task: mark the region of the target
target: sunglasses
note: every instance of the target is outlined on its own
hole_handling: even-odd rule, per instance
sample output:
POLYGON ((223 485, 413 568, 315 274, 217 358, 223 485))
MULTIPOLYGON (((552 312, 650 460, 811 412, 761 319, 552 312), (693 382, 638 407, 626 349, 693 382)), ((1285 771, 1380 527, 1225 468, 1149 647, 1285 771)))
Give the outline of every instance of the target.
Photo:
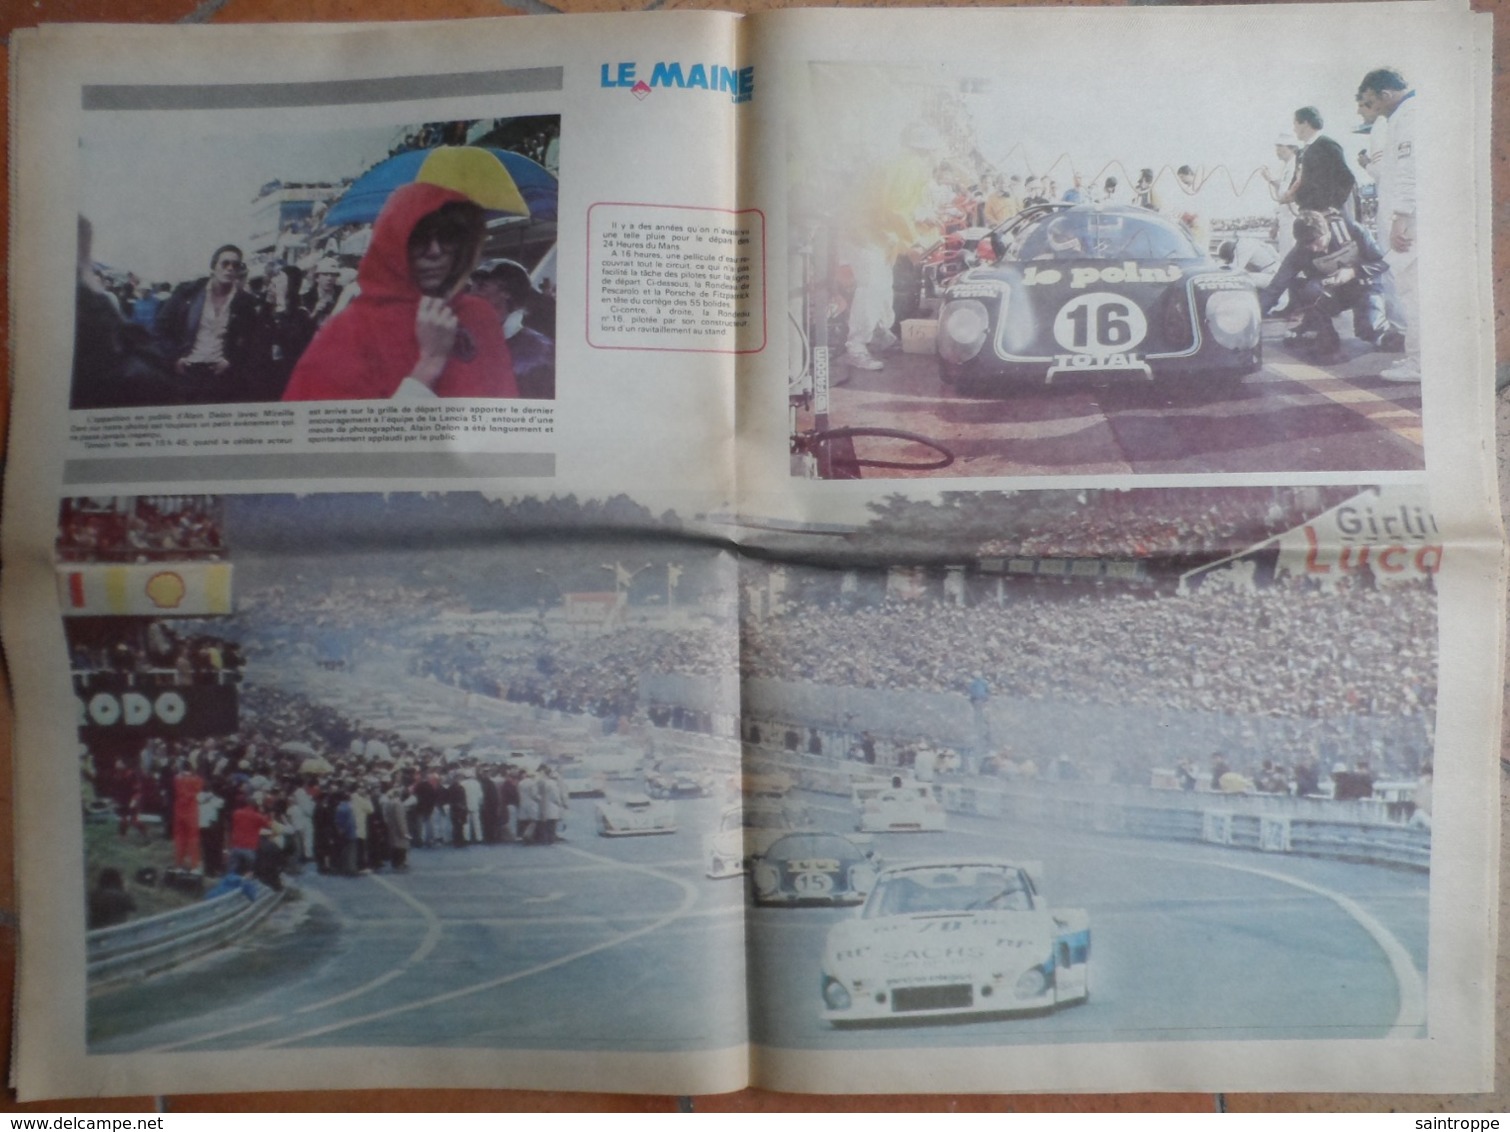
POLYGON ((467 226, 451 222, 442 221, 433 223, 423 220, 411 233, 408 243, 410 247, 418 249, 427 247, 433 240, 445 249, 456 249, 465 243, 470 235, 470 230, 467 226))

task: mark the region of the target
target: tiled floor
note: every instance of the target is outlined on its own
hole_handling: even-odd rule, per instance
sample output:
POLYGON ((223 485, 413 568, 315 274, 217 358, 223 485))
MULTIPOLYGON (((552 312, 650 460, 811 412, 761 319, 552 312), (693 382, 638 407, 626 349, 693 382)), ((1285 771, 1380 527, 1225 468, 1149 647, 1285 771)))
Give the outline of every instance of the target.
MULTIPOLYGON (((491 1091, 377 1091, 362 1093, 276 1093, 164 1098, 169 1111, 550 1111, 554 1110, 676 1112, 690 1106, 699 1111, 744 1112, 827 1111, 1042 1111, 1209 1112, 1224 1106, 1229 1111, 1400 1111, 1453 1112, 1510 1109, 1510 1036, 1506 1032, 1507 975, 1503 940, 1509 935, 1502 887, 1499 999, 1499 1061, 1494 1094, 1473 1096, 1160 1094, 1109 1096, 956 1096, 848 1097, 798 1096, 753 1090, 722 1096, 692 1099, 575 1093, 491 1091)), ((749 11, 800 5, 760 0, 721 3, 709 0, 523 0, 508 4, 497 0, 0 0, 0 43, 6 43, 14 28, 46 22, 193 22, 325 21, 447 18, 561 12, 635 11, 680 8, 723 8, 749 11)), ((1494 213, 1498 221, 1510 206, 1510 18, 1500 18, 1495 29, 1494 213)), ((1495 286, 1500 372, 1510 374, 1510 224, 1496 223, 1495 286)), ((0 871, 0 1017, 11 1018, 11 975, 15 957, 14 885, 8 870, 0 871)), ((103 1100, 83 1099, 27 1105, 0 1098, 2 1111, 152 1111, 155 1097, 103 1100)), ((12 839, 9 703, 0 703, 0 846, 9 847, 12 839)), ((1510 498, 1510 392, 1500 395, 1499 424, 1502 499, 1510 498)), ((1492 11, 1502 7, 1493 0, 1472 0, 1474 9, 1492 11)), ((859 0, 845 0, 847 6, 903 6, 859 0)), ((8 1062, 10 1032, 5 1030, 0 1052, 8 1062)), ((0 254, 4 253, 9 225, 0 225, 0 254)), ((0 208, 8 208, 5 183, 0 180, 0 208)), ((1502 789, 1502 827, 1508 804, 1502 789)), ((0 324, 0 349, 9 329, 0 324)), ((8 271, 4 254, 0 255, 0 274, 8 271)))

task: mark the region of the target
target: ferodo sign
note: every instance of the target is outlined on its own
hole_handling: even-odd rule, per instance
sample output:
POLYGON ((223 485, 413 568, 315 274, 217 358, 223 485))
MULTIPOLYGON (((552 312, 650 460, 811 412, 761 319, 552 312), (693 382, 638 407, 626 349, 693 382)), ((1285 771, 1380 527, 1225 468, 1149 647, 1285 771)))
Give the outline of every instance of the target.
POLYGON ((238 699, 236 686, 211 685, 132 690, 86 685, 77 697, 80 738, 86 741, 107 736, 119 737, 130 735, 145 737, 182 738, 229 734, 237 728, 238 699))
POLYGON ((85 716, 80 725, 142 727, 154 720, 170 727, 176 727, 184 721, 189 708, 181 692, 170 690, 152 696, 136 692, 126 692, 118 695, 101 691, 81 701, 85 716))

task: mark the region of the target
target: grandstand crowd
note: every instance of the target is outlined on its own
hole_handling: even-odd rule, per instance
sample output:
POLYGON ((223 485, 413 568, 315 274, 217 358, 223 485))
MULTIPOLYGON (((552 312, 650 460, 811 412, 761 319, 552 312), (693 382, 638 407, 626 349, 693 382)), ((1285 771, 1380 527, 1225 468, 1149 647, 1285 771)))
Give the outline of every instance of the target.
POLYGON ((1149 489, 1087 493, 1082 504, 1050 516, 1035 511, 1031 529, 1008 538, 986 541, 977 552, 982 556, 1006 555, 1026 557, 1082 556, 1185 557, 1230 553, 1296 527, 1317 513, 1355 494, 1351 488, 1309 489, 1303 494, 1292 490, 1225 488, 1149 489))
MULTIPOLYGON (((1429 580, 1375 587, 1365 574, 1324 590, 1293 578, 1250 590, 1205 585, 1181 596, 1156 589, 1008 579, 996 598, 958 605, 934 589, 906 599, 887 592, 883 569, 847 591, 838 570, 747 562, 742 580, 747 590, 770 586, 778 570, 790 598, 748 607, 738 626, 707 611, 637 606, 614 623, 574 627, 549 608, 489 614, 488 626, 446 626, 446 609, 465 617, 452 589, 352 565, 352 576, 289 574, 277 584, 247 586, 233 617, 166 621, 97 619, 100 636, 73 639, 76 682, 157 672, 171 683, 195 683, 218 671, 240 678, 243 652, 249 658, 234 731, 213 737, 89 743, 83 766, 87 807, 125 838, 172 838, 175 865, 204 874, 254 875, 274 888, 287 871, 308 867, 339 875, 404 866, 411 849, 556 839, 569 799, 548 759, 524 766, 478 756, 484 737, 422 737, 362 722, 356 703, 327 703, 259 680, 260 666, 320 662, 403 701, 402 680, 433 682, 531 709, 519 719, 591 720, 594 734, 618 733, 648 752, 661 728, 733 734, 732 723, 662 694, 679 679, 707 689, 737 666, 742 678, 810 689, 836 703, 860 691, 957 703, 964 717, 981 700, 1131 716, 1159 712, 1232 720, 1237 734, 1250 720, 1317 722, 1346 739, 1348 720, 1429 733, 1436 697, 1436 597, 1429 580)), ((1359 751, 1320 747, 1307 753, 1235 743, 1207 768, 1164 747, 1129 745, 1115 764, 1076 752, 1014 750, 1009 741, 953 749, 938 736, 895 733, 858 713, 843 718, 746 719, 741 738, 767 749, 850 760, 1010 778, 1352 797, 1368 796, 1374 773, 1416 773, 1423 759, 1388 751, 1391 766, 1345 767, 1359 751), (1179 760, 1179 782, 1152 780, 1179 760)))
POLYGON ((66 562, 147 562, 161 560, 217 560, 225 551, 220 496, 201 495, 168 495, 158 496, 64 498, 61 502, 56 549, 59 559, 66 562))
POLYGON ((712 678, 731 671, 737 662, 738 646, 733 627, 698 626, 673 630, 648 626, 626 627, 598 635, 551 640, 542 637, 525 653, 507 639, 480 639, 472 634, 433 635, 420 646, 411 666, 412 673, 498 698, 578 715, 631 717, 643 703, 641 676, 650 672, 712 678))
POLYGON ((887 599, 876 605, 809 604, 743 625, 742 674, 821 684, 898 691, 962 692, 971 672, 987 673, 998 695, 1025 699, 1269 716, 1323 716, 1358 712, 1391 716, 1429 710, 1435 702, 1435 594, 1424 583, 1377 589, 1356 585, 1333 595, 1295 581, 1246 592, 1205 587, 1186 597, 1155 597, 1123 590, 1035 588, 1033 599, 969 606, 887 599))

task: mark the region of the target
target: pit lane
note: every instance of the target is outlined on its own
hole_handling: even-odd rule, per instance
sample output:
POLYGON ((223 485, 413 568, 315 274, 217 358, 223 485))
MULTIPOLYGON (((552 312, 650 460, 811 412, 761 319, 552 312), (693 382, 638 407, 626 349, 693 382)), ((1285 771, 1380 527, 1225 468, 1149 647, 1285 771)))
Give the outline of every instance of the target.
POLYGON ((1265 364, 1260 371, 1240 379, 1075 379, 1047 388, 1022 386, 996 398, 967 397, 941 383, 935 356, 887 354, 884 370, 864 372, 836 361, 827 428, 898 428, 940 442, 957 456, 953 466, 932 472, 847 467, 852 458, 918 463, 932 454, 920 445, 882 438, 837 443, 832 452, 838 475, 856 472, 866 478, 1412 470, 1423 467, 1420 384, 1390 384, 1377 375, 1399 356, 1370 351, 1364 343, 1344 336, 1345 360, 1318 367, 1283 341, 1290 326, 1272 319, 1263 327, 1265 364))

